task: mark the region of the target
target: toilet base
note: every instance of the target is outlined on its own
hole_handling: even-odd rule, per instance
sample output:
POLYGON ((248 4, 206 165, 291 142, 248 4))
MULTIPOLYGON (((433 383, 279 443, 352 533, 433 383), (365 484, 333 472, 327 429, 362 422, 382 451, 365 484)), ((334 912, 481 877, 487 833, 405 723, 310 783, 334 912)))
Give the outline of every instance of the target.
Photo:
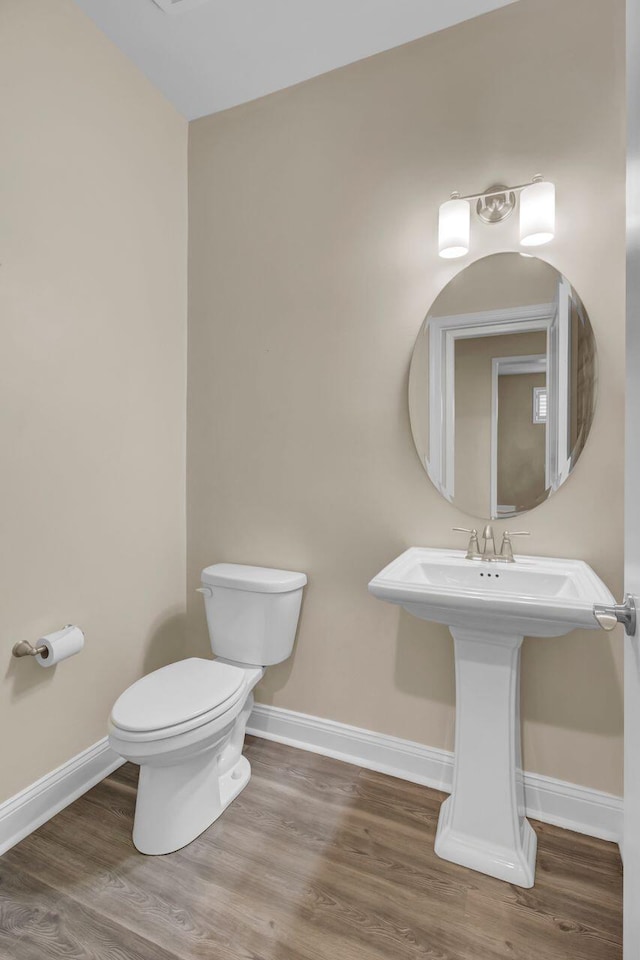
POLYGON ((241 756, 236 764, 225 774, 220 778, 220 787, 222 808, 221 813, 228 806, 249 782, 251 774, 251 768, 247 757, 241 756))
POLYGON ((171 853, 187 845, 214 823, 250 780, 251 772, 249 761, 241 754, 233 766, 223 774, 219 774, 219 757, 214 750, 178 764, 167 766, 141 765, 133 832, 133 844, 139 852, 148 855, 162 855, 171 853))

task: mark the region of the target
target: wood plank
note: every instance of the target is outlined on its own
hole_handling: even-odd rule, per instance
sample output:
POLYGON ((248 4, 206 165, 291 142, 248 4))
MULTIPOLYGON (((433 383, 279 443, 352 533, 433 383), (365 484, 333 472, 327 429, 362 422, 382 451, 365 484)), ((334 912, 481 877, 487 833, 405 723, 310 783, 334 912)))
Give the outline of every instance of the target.
POLYGON ((5 960, 46 960, 79 958, 89 960, 173 960, 172 954, 112 921, 105 920, 99 909, 92 909, 80 904, 72 897, 50 887, 30 875, 3 865, 0 877, 0 959, 5 960))
POLYGON ((247 738, 246 751, 254 770, 250 784, 216 823, 188 847, 166 857, 142 857, 130 843, 138 769, 127 764, 0 859, 0 956, 18 960, 64 957, 136 960, 284 960, 423 960, 539 960, 621 960, 621 866, 615 845, 534 823, 539 839, 539 866, 536 887, 526 891, 436 858, 432 847, 443 793, 330 759, 263 740, 247 738))

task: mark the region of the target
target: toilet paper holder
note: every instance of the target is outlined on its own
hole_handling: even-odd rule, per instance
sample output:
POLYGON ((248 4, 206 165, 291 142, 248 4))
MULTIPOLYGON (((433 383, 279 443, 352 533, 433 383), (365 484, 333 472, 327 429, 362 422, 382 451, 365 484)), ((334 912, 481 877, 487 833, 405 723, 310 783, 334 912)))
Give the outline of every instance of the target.
POLYGON ((15 643, 12 649, 12 655, 17 658, 21 658, 29 656, 34 657, 40 654, 45 660, 48 656, 48 648, 43 644, 35 646, 28 640, 25 640, 15 643))
MULTIPOLYGON (((40 655, 43 659, 47 659, 49 655, 48 647, 44 644, 34 646, 29 640, 23 640, 15 643, 12 649, 12 656, 17 658, 32 657, 40 655)), ((74 625, 66 624, 64 630, 74 625)))

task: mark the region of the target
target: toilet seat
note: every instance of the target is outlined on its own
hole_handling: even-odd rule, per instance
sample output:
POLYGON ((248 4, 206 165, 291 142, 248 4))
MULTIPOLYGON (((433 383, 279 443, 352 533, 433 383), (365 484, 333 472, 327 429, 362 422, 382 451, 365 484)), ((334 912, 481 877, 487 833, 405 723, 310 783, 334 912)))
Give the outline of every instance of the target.
POLYGON ((195 658, 190 658, 161 668, 137 681, 120 696, 113 707, 110 722, 119 739, 143 741, 169 738, 207 724, 230 712, 244 700, 247 672, 232 664, 195 658))

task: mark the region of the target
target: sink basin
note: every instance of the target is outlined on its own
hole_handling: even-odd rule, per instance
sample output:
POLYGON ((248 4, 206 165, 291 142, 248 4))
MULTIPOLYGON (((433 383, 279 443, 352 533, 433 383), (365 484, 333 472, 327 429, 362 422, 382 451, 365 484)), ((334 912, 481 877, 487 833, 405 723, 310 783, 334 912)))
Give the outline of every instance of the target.
POLYGON ((436 853, 445 859, 524 887, 532 887, 535 876, 536 836, 525 816, 521 755, 519 692, 521 647, 524 637, 557 637, 577 628, 600 629, 593 611, 594 604, 614 604, 613 595, 587 564, 581 561, 525 556, 510 564, 467 560, 463 551, 411 547, 369 582, 369 591, 376 597, 399 605, 418 618, 447 624, 454 639, 456 674, 456 713, 455 758, 452 794, 441 807, 435 846, 436 853))
POLYGON ((454 626, 472 625, 529 636, 548 637, 559 636, 579 627, 595 629, 599 626, 593 615, 593 603, 611 604, 616 602, 609 590, 586 563, 580 560, 519 556, 514 564, 466 560, 464 551, 426 548, 409 548, 368 583, 370 592, 378 598, 399 604, 417 617, 454 626))

